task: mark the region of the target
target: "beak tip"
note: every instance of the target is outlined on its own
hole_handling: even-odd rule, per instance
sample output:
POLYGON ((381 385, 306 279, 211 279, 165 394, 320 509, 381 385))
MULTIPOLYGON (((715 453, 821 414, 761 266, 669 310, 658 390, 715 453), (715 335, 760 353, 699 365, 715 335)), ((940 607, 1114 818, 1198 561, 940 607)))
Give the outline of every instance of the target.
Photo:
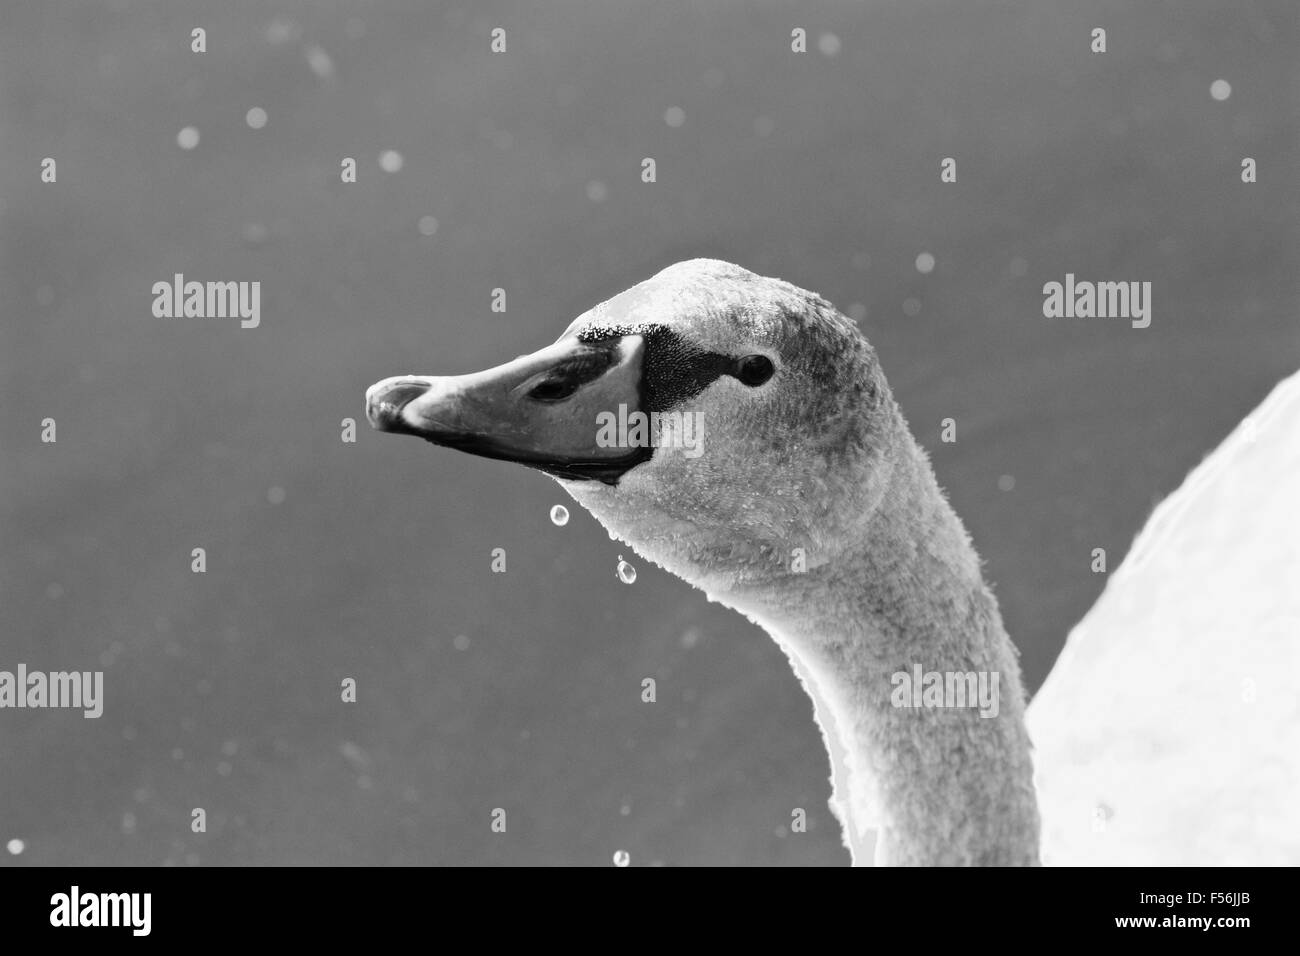
POLYGON ((373 428, 382 432, 400 432, 407 429, 401 413, 407 404, 429 391, 430 383, 400 377, 382 381, 370 387, 366 395, 366 412, 367 418, 373 428))

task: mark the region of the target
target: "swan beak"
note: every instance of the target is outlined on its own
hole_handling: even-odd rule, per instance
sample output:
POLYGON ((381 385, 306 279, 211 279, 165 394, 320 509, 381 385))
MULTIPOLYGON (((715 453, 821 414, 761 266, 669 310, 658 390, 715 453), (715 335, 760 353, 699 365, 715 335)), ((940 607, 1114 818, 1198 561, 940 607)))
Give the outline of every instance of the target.
POLYGON ((618 415, 622 405, 628 414, 640 409, 644 342, 641 336, 631 335, 584 342, 571 335, 541 350, 486 371, 460 376, 400 376, 381 380, 366 391, 367 418, 378 431, 419 436, 432 443, 491 458, 514 461, 569 480, 597 480, 614 485, 625 471, 650 458, 651 448, 604 447, 598 441, 598 415, 605 411, 618 415))

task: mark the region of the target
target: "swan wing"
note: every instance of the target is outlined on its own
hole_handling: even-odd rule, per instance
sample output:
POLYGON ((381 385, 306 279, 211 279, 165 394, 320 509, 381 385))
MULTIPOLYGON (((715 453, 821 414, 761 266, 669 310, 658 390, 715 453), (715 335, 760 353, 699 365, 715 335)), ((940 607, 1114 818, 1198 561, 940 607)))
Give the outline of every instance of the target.
POLYGON ((1300 382, 1300 372, 1283 381, 1155 512, 1090 613, 1070 634, 1061 656, 1028 711, 1043 829, 1043 863, 1058 865, 1297 865, 1300 856, 1300 382))

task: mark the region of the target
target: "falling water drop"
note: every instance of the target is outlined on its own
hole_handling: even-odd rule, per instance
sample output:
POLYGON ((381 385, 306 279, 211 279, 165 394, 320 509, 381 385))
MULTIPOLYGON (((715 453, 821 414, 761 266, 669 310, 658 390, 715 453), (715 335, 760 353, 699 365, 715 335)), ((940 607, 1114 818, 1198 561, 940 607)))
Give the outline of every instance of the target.
POLYGON ((324 79, 332 76, 334 72, 333 60, 323 48, 314 45, 305 48, 304 52, 310 68, 319 77, 324 79))
POLYGON ((630 856, 628 852, 624 850, 618 850, 613 855, 613 862, 618 867, 627 867, 630 862, 630 856))
POLYGON ((623 583, 630 584, 635 582, 637 574, 636 569, 619 555, 619 559, 617 569, 618 576, 623 583))
POLYGON ((842 44, 838 36, 833 33, 828 32, 821 35, 818 42, 819 49, 822 54, 827 57, 834 57, 840 52, 842 44))
POLYGON ((568 510, 564 505, 558 505, 553 506, 550 512, 550 519, 555 525, 560 526, 566 525, 569 519, 569 514, 568 510))

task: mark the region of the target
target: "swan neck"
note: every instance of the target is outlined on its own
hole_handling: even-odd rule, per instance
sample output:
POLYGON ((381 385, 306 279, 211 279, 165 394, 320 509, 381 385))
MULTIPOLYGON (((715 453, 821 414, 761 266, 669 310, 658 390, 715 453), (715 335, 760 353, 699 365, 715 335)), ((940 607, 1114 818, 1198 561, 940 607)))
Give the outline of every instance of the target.
POLYGON ((927 458, 908 433, 906 446, 894 461, 883 507, 873 510, 858 544, 789 588, 779 609, 770 604, 756 614, 792 657, 818 705, 832 753, 848 766, 835 767, 836 802, 851 837, 868 823, 877 824, 876 862, 894 865, 1032 865, 1038 862, 1039 825, 1018 660, 967 534, 937 485, 927 458))

